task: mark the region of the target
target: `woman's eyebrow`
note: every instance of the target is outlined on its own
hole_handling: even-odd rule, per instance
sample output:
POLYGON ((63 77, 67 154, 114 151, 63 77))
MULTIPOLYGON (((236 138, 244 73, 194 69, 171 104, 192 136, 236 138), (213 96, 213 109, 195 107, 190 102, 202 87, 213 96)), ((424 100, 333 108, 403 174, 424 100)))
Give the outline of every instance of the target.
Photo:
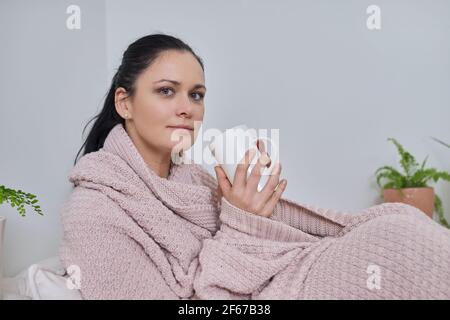
MULTIPOLYGON (((182 84, 178 81, 166 79, 162 79, 154 82, 155 83, 163 82, 165 81, 173 83, 173 84, 178 86, 182 84)), ((196 84, 193 88, 193 89, 202 88, 206 90, 206 87, 204 85, 200 84, 196 84)))

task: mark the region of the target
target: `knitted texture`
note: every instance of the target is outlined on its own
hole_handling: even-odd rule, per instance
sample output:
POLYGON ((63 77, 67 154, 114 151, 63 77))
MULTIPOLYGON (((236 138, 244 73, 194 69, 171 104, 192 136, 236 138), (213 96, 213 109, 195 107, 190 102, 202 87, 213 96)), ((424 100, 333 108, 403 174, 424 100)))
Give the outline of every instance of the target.
POLYGON ((111 130, 100 150, 83 156, 69 174, 69 181, 75 186, 61 210, 63 233, 59 254, 63 267, 78 266, 81 272, 81 294, 84 299, 450 299, 450 232, 426 216, 423 212, 409 205, 397 203, 380 204, 355 213, 326 209, 282 198, 269 219, 243 210, 228 202, 224 197, 218 199, 217 182, 202 166, 192 163, 171 164, 168 179, 161 178, 146 164, 123 127, 120 123, 111 130), (371 280, 375 275, 377 280, 374 287, 371 280))

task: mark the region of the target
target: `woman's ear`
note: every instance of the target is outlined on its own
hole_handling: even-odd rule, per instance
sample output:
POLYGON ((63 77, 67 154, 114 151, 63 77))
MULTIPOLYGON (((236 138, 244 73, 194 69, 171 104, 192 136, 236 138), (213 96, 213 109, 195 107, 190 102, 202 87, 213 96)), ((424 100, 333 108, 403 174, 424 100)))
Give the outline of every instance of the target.
POLYGON ((127 119, 131 118, 131 114, 130 109, 128 105, 128 94, 124 88, 120 87, 116 89, 115 94, 115 104, 116 110, 119 115, 121 115, 122 118, 127 119))

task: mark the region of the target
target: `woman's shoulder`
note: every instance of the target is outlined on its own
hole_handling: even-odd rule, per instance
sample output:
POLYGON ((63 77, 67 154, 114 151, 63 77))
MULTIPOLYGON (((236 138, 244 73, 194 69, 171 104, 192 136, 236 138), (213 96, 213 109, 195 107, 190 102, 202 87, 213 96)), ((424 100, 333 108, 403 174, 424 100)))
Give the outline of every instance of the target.
POLYGON ((63 223, 71 221, 81 223, 98 221, 103 222, 107 220, 115 221, 122 213, 122 210, 119 205, 102 192, 98 190, 80 187, 75 187, 70 194, 64 203, 61 210, 61 216, 63 223))

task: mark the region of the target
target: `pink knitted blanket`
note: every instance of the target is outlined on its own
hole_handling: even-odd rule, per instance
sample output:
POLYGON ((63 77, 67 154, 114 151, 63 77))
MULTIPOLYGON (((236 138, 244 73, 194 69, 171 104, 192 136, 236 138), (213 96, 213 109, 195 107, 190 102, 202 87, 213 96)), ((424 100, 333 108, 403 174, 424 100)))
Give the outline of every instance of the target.
POLYGON ((282 198, 270 218, 261 217, 235 207, 224 198, 218 199, 217 180, 198 164, 172 164, 168 179, 160 178, 144 162, 122 125, 118 125, 111 130, 102 149, 82 157, 69 175, 69 179, 74 185, 74 189, 62 209, 63 238, 60 247, 60 258, 65 268, 75 264, 81 271, 81 294, 84 299, 429 299, 450 299, 450 232, 413 207, 403 204, 388 203, 374 206, 355 214, 311 206, 282 198))

